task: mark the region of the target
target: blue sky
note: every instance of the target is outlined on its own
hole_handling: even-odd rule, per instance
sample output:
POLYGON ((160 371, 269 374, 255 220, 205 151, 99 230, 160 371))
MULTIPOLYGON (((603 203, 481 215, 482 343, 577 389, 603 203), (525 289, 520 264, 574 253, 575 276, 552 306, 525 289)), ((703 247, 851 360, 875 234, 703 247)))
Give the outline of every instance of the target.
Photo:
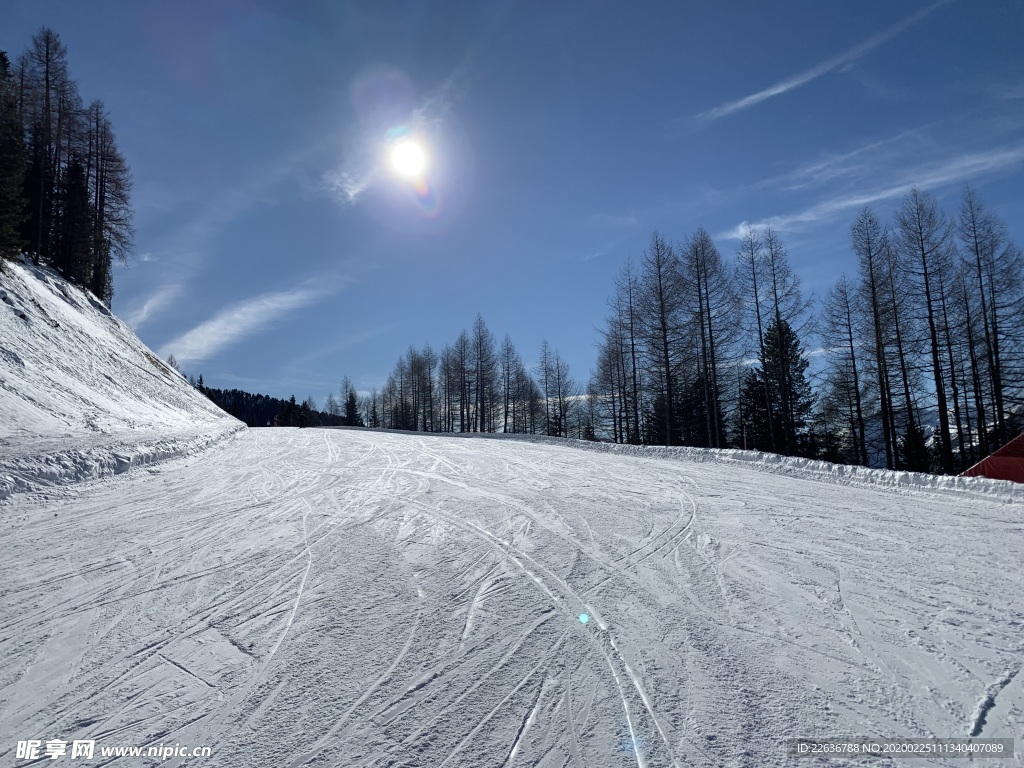
POLYGON ((115 274, 114 308, 147 344, 217 386, 323 400, 347 374, 361 391, 382 384, 400 353, 428 342, 439 350, 481 313, 498 339, 507 331, 530 365, 544 337, 562 352, 578 380, 588 377, 614 276, 628 256, 640 257, 654 227, 675 241, 704 225, 725 257, 733 258, 743 223, 775 225, 806 288, 821 297, 841 271, 854 271, 848 229, 859 206, 870 203, 884 219, 914 183, 933 192, 952 214, 964 182, 971 182, 1019 243, 1024 235, 1024 3, 902 0, 842 2, 474 2, 455 3, 203 1, 169 2, 5 0, 0 48, 17 56, 42 24, 62 35, 83 99, 103 98, 133 174, 137 232, 135 259, 115 274), (392 171, 385 148, 397 127, 416 135, 427 152, 426 193, 392 171))

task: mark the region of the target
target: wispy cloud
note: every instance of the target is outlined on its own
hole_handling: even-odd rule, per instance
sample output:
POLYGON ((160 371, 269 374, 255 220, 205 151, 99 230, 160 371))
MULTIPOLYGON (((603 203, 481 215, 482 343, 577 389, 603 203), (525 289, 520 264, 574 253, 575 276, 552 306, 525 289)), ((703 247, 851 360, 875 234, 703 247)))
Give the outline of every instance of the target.
POLYGON ((440 86, 425 98, 423 102, 413 113, 413 123, 414 127, 427 127, 433 124, 439 124, 450 114, 456 103, 464 97, 475 81, 481 77, 482 70, 475 51, 471 49, 464 56, 440 86))
POLYGON ((579 258, 579 261, 583 262, 587 262, 604 256, 607 250, 605 249, 590 252, 579 258))
POLYGON ((346 349, 363 343, 388 332, 397 327, 397 323, 394 322, 368 328, 346 336, 334 343, 324 347, 319 347, 312 351, 288 362, 284 370, 302 370, 312 362, 338 353, 346 349))
POLYGON ((1024 99, 1024 82, 996 85, 989 88, 989 92, 997 98, 1005 100, 1013 100, 1024 99))
POLYGON ((833 70, 848 66, 882 44, 886 42, 951 0, 940 0, 842 53, 802 72, 780 81, 762 90, 739 99, 725 103, 711 110, 701 113, 696 117, 708 121, 712 121, 748 108, 810 82, 833 70))
POLYGON ((128 311, 126 321, 136 332, 143 325, 171 307, 192 279, 203 270, 212 240, 227 227, 257 205, 273 205, 279 193, 277 189, 282 183, 296 176, 302 163, 310 154, 310 148, 304 147, 261 165, 246 178, 204 195, 201 207, 189 205, 190 211, 176 210, 185 203, 175 197, 164 213, 173 213, 182 223, 176 221, 171 233, 148 244, 150 249, 137 257, 143 271, 153 282, 163 286, 146 298, 141 299, 128 311))
POLYGON ((890 157, 898 158, 901 152, 905 152, 907 139, 919 143, 925 138, 924 129, 915 129, 902 132, 895 136, 869 143, 847 152, 828 154, 782 175, 763 180, 753 185, 754 188, 776 188, 786 191, 797 191, 823 185, 838 180, 847 180, 861 173, 875 174, 883 161, 879 161, 880 154, 890 157))
POLYGON ((326 171, 321 180, 321 188, 325 191, 331 193, 341 202, 347 204, 352 204, 370 187, 379 175, 375 166, 363 167, 358 169, 354 168, 350 159, 348 168, 340 167, 326 171))
POLYGON ((211 191, 202 197, 202 204, 186 220, 184 224, 176 227, 171 235, 151 249, 149 261, 166 254, 174 255, 193 252, 201 248, 215 235, 258 205, 274 205, 281 194, 278 188, 286 181, 297 178, 300 168, 313 152, 313 148, 307 146, 283 154, 275 159, 258 165, 247 177, 233 180, 229 185, 211 191))
POLYGON ((264 294, 244 300, 222 310, 211 318, 164 345, 159 352, 162 357, 173 353, 180 363, 187 364, 206 360, 226 348, 261 331, 286 314, 313 304, 341 289, 346 280, 331 280, 331 287, 322 287, 322 280, 308 282, 289 290, 264 294))
POLYGON ((734 228, 718 234, 718 238, 736 240, 741 239, 749 229, 768 226, 782 232, 799 230, 801 226, 832 218, 838 214, 904 195, 914 187, 933 189, 976 178, 982 175, 1002 170, 1024 162, 1024 144, 983 152, 965 154, 928 167, 922 167, 900 173, 901 178, 884 186, 866 190, 856 191, 837 196, 795 213, 769 217, 756 222, 742 222, 734 228))
POLYGON ((138 331, 142 325, 154 315, 171 304, 182 293, 183 287, 180 283, 161 287, 140 305, 133 309, 127 314, 126 321, 133 330, 138 331))

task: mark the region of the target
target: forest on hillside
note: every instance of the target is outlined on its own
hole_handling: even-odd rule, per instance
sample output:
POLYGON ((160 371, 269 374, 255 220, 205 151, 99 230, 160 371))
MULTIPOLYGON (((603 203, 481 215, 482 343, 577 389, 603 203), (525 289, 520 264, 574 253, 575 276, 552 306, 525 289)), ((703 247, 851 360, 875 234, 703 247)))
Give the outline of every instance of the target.
POLYGON ((324 410, 320 410, 312 396, 301 402, 297 402, 293 394, 288 400, 237 389, 226 390, 206 386, 201 374, 197 380, 189 379, 194 386, 225 412, 252 427, 274 426, 291 427, 365 426, 357 406, 356 394, 353 389, 343 407, 331 395, 328 400, 324 410))
POLYGON ((28 48, 13 63, 7 53, 0 50, 0 270, 3 258, 27 251, 35 262, 51 265, 72 282, 87 289, 109 306, 113 296, 112 259, 127 260, 132 245, 133 230, 130 200, 131 181, 127 164, 118 150, 110 119, 101 100, 84 103, 69 72, 67 48, 53 30, 44 28, 34 36, 28 48))

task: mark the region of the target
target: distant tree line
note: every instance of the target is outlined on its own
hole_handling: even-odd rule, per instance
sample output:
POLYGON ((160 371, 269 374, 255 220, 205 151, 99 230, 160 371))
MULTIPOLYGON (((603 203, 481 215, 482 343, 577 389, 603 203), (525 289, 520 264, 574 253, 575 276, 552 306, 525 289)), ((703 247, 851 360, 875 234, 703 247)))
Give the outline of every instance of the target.
POLYGON ((733 259, 725 259, 703 227, 676 244, 655 231, 638 264, 627 262, 616 281, 594 368, 585 389, 573 380, 563 359, 544 341, 534 371, 529 371, 507 335, 499 346, 481 317, 442 351, 411 348, 398 360, 384 387, 359 400, 362 419, 368 426, 431 432, 511 432, 605 440, 617 443, 752 449, 861 465, 944 473, 959 472, 1024 430, 1024 255, 969 186, 954 217, 946 216, 930 193, 915 189, 903 198, 890 229, 865 207, 851 226, 851 247, 858 260, 855 276, 841 275, 818 309, 802 289, 779 235, 770 228, 747 230, 733 259), (822 364, 811 374, 809 341, 819 340, 822 364))
POLYGON ((111 124, 101 100, 83 104, 76 83, 69 75, 66 47, 54 31, 45 27, 33 37, 29 48, 12 64, 7 54, 0 50, 0 260, 26 250, 37 263, 50 263, 72 282, 89 290, 109 306, 113 295, 112 258, 127 261, 133 238, 132 214, 129 198, 131 183, 128 167, 118 150, 111 124))
POLYGON ((539 353, 540 359, 531 374, 508 334, 499 344, 479 314, 470 332, 462 331, 454 342, 436 352, 429 344, 418 350, 412 346, 397 362, 381 390, 375 388, 359 402, 363 420, 372 427, 430 432, 502 432, 585 438, 594 438, 585 398, 570 375, 568 363, 544 340, 539 353))
MULTIPOLYGON (((191 384, 225 412, 252 427, 278 426, 291 427, 364 426, 357 404, 357 394, 346 378, 342 391, 347 393, 343 407, 332 393, 327 398, 324 410, 319 410, 315 400, 311 395, 299 404, 294 395, 286 400, 236 389, 226 390, 206 386, 202 374, 196 379, 190 375, 186 377, 191 384)), ((182 372, 172 354, 167 362, 180 373, 182 372)))
MULTIPOLYGON (((342 379, 339 394, 329 393, 321 411, 312 395, 299 404, 293 395, 288 401, 237 390, 223 390, 206 387, 202 375, 189 381, 225 411, 251 426, 264 426, 269 422, 284 426, 352 426, 430 432, 506 432, 595 439, 592 402, 571 376, 566 361, 545 341, 538 352, 540 358, 531 375, 507 333, 499 346, 481 316, 477 316, 471 333, 463 331, 454 342, 437 353, 428 345, 419 350, 412 347, 397 361, 384 386, 361 396, 347 376, 342 379)), ((167 361, 180 372, 173 355, 167 361)))

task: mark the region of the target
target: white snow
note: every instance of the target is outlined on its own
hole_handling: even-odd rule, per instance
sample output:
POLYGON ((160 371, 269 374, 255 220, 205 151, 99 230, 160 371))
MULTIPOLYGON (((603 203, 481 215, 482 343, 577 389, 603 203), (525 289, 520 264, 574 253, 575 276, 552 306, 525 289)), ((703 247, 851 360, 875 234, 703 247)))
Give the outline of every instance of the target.
MULTIPOLYGON (((1024 746, 1024 521, 1019 486, 983 480, 941 480, 732 451, 612 447, 554 440, 413 435, 342 429, 258 429, 221 437, 234 423, 211 414, 154 364, 120 388, 132 406, 95 406, 108 435, 75 421, 75 402, 98 402, 104 376, 70 382, 46 366, 34 337, 16 350, 25 372, 3 363, 5 409, 32 395, 40 404, 18 423, 57 424, 43 435, 5 432, 4 445, 17 447, 38 492, 14 492, 0 506, 0 764, 14 766, 17 741, 95 739, 98 764, 186 766, 591 766, 964 765, 952 759, 795 759, 785 756, 790 737, 1014 738, 1024 746), (207 450, 96 480, 46 486, 31 453, 67 434, 79 452, 132 444, 133 427, 177 445, 183 432, 213 435, 207 450), (211 758, 100 758, 103 746, 211 746, 211 758)), ((105 370, 116 379, 144 350, 118 322, 97 319, 93 346, 117 357, 105 370)), ((4 278, 4 291, 31 306, 29 277, 4 278)), ((983 761, 986 766, 1021 766, 1014 757, 983 761)))
POLYGON ((1017 674, 1024 660, 1024 520, 1010 490, 984 486, 977 491, 840 485, 766 471, 765 464, 693 460, 652 448, 629 455, 558 443, 395 435, 366 430, 247 430, 195 456, 5 506, 0 603, 0 752, 27 738, 95 739, 99 745, 209 744, 215 753, 202 764, 260 766, 341 765, 783 765, 786 737, 1018 737, 1024 736, 1024 695, 1017 674))
POLYGON ((93 295, 68 283, 52 271, 26 263, 7 262, 0 277, 0 500, 16 491, 38 490, 48 485, 120 472, 132 466, 199 450, 242 426, 190 386, 181 376, 144 345, 124 323, 110 313, 93 295))

